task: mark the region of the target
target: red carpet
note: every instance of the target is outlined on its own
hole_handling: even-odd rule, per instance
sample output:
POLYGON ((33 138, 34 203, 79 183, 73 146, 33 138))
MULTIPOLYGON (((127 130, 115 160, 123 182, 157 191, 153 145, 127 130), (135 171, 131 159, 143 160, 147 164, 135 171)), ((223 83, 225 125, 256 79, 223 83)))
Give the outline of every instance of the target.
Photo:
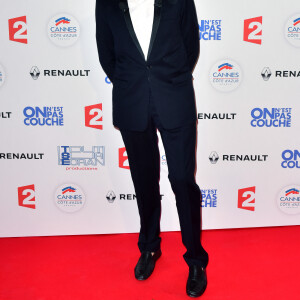
MULTIPOLYGON (((184 250, 179 232, 162 233, 162 256, 158 261, 153 274, 147 281, 139 282, 134 278, 133 269, 139 255, 136 243, 138 234, 69 236, 46 237, 4 238, 0 239, 1 263, 0 268, 0 300, 12 300, 75 300, 79 299, 100 300, 145 300, 192 299, 185 295, 185 287, 188 269, 182 257, 184 250)), ((299 280, 300 260, 298 256, 300 241, 300 226, 284 227, 203 231, 203 243, 211 258, 207 269, 208 279, 208 286, 204 295, 197 299, 243 300, 272 299, 289 300, 300 299, 299 280)))

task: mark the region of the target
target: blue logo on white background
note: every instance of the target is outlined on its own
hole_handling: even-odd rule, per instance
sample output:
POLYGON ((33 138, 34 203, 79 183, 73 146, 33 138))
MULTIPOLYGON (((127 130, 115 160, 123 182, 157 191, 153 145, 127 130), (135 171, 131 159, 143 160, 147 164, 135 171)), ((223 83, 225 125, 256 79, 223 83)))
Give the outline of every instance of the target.
POLYGON ((199 26, 200 36, 200 40, 221 40, 221 28, 222 30, 221 24, 221 20, 201 20, 201 22, 199 26))
POLYGON ((294 46, 296 47, 300 47, 300 13, 289 18, 285 25, 285 36, 289 43, 294 46))
POLYGON ((58 126, 62 126, 64 125, 63 112, 63 107, 32 107, 28 106, 24 108, 23 113, 25 117, 24 122, 26 126, 58 126))
POLYGON ((225 59, 227 60, 221 60, 215 63, 212 67, 210 73, 210 81, 213 87, 218 90, 222 92, 230 92, 236 89, 240 84, 242 80, 242 72, 241 68, 238 63, 230 59, 225 59))
POLYGON ((283 160, 281 164, 282 168, 300 168, 300 154, 299 150, 291 150, 287 149, 289 150, 284 150, 282 153, 282 158, 283 160))
POLYGON ((272 109, 264 108, 257 108, 259 107, 252 109, 251 114, 252 119, 250 123, 252 127, 291 127, 292 115, 292 108, 270 108, 272 109))
POLYGON ((279 209, 283 212, 287 214, 293 215, 298 214, 300 213, 300 186, 294 185, 290 185, 281 189, 281 190, 277 197, 277 202, 279 209))
POLYGON ((52 17, 48 24, 48 36, 49 38, 55 45, 63 47, 67 47, 72 45, 78 40, 80 33, 80 26, 78 22, 73 16, 66 14, 59 14, 53 17, 52 17))
POLYGON ((217 193, 217 189, 201 189, 202 199, 201 207, 217 207, 217 202, 218 198, 217 193))
POLYGON ((56 189, 54 200, 57 207, 64 212, 71 213, 77 212, 78 211, 82 209, 86 201, 84 192, 82 190, 79 186, 74 184, 75 183, 69 183, 60 186, 56 189))
MULTIPOLYGON (((90 150, 86 150, 84 146, 57 146, 58 156, 58 164, 66 166, 74 166, 95 167, 99 165, 105 166, 105 146, 92 146, 90 150)), ((84 170, 93 170, 88 168, 84 170)), ((76 171, 80 169, 75 168, 76 171)))

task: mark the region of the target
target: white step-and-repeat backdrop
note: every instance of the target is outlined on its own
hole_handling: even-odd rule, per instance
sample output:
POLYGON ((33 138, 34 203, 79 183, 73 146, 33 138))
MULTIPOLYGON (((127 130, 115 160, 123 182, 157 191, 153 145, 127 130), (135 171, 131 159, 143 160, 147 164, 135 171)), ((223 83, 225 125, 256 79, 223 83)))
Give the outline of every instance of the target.
MULTIPOLYGON (((135 196, 124 145, 119 132, 112 126, 112 86, 99 64, 95 38, 94 0, 26 0, 1 1, 0 20, 0 159, 1 188, 0 233, 1 237, 139 232, 139 220, 135 196)), ((270 226, 300 224, 300 88, 300 8, 298 0, 228 0, 195 0, 198 15, 201 50, 200 58, 193 75, 198 113, 197 181, 203 193, 202 209, 204 229, 270 226)), ((164 150, 160 141, 161 159, 162 231, 180 230, 174 196, 167 178, 168 172, 164 150)))

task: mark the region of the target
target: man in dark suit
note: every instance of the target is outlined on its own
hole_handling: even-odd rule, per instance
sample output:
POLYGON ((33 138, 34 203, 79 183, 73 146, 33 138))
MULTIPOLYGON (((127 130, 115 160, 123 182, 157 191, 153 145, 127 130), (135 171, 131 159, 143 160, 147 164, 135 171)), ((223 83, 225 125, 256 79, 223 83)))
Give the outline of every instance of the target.
POLYGON ((135 190, 140 218, 140 231, 138 245, 141 255, 135 268, 135 277, 140 280, 148 279, 154 269, 155 263, 161 254, 160 222, 161 208, 159 187, 160 165, 160 157, 158 147, 157 128, 160 132, 167 159, 170 183, 175 195, 183 243, 187 250, 183 256, 189 267, 189 272, 186 288, 187 295, 194 297, 200 296, 205 291, 207 283, 206 270, 208 255, 200 243, 201 223, 201 192, 195 181, 195 155, 197 122, 192 73, 199 54, 199 34, 198 23, 194 0, 96 0, 96 35, 100 64, 112 83, 113 124, 119 128, 126 148, 132 178, 135 190))

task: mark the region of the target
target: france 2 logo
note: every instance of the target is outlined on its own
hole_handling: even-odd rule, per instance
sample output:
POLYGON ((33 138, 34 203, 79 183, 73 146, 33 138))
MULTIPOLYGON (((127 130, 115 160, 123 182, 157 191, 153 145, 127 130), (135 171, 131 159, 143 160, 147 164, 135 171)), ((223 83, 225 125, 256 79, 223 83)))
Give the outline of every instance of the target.
POLYGON ((254 18, 244 20, 244 35, 243 40, 247 42, 258 44, 262 45, 262 16, 254 18))
POLYGON ((101 130, 103 130, 103 126, 102 121, 103 123, 103 118, 102 103, 98 104, 97 104, 85 107, 85 126, 101 130))
POLYGON ((18 187, 18 202, 19 206, 35 209, 36 209, 35 200, 35 189, 34 185, 27 185, 29 186, 18 187))
POLYGON ((238 191, 238 208, 247 210, 254 211, 255 209, 255 193, 256 187, 254 186, 252 187, 251 187, 240 189, 238 191))
POLYGON ((28 43, 27 34, 27 23, 26 16, 22 16, 22 17, 13 18, 8 20, 9 28, 9 40, 16 42, 27 44, 28 43))
POLYGON ((130 169, 129 165, 128 158, 127 154, 126 149, 124 146, 123 148, 119 148, 119 168, 130 169))

